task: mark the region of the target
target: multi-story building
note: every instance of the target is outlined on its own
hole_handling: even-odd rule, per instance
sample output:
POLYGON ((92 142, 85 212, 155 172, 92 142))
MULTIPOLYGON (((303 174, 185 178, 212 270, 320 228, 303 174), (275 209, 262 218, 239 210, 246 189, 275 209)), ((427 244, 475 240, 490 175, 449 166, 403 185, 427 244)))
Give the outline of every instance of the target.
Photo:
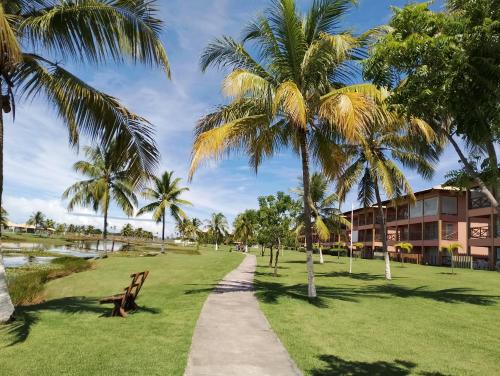
MULTIPOLYGON (((409 257, 422 264, 439 265, 447 258, 441 251, 445 246, 451 243, 458 243, 462 246, 457 250, 458 254, 469 255, 478 263, 494 268, 500 259, 500 224, 494 211, 490 206, 488 200, 476 190, 467 191, 449 187, 438 186, 415 193, 416 202, 412 202, 407 198, 403 198, 396 201, 385 201, 383 211, 386 219, 388 248, 389 252, 397 252, 396 245, 401 242, 411 243, 413 247, 412 253, 409 257)), ((355 209, 353 219, 353 241, 363 243, 367 254, 381 250, 382 244, 379 209, 374 207, 355 209)), ((351 212, 346 212, 345 216, 350 216, 351 212)))

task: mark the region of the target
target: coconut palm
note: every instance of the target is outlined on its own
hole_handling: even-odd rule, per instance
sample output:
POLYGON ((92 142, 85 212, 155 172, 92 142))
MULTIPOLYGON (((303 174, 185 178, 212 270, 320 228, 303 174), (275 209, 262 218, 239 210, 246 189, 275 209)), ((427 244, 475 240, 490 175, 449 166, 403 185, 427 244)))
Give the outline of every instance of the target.
POLYGON ((215 249, 217 252, 218 248, 219 240, 221 240, 229 233, 229 229, 226 217, 222 213, 212 213, 211 219, 207 222, 207 229, 211 232, 214 237, 215 241, 215 249))
POLYGON ((186 205, 191 205, 191 202, 180 198, 183 192, 189 191, 188 187, 180 187, 181 178, 173 178, 174 171, 165 171, 160 177, 156 176, 151 176, 152 186, 143 190, 142 194, 144 198, 150 201, 150 203, 141 208, 136 215, 141 215, 147 213, 152 213, 152 219, 158 223, 162 222, 162 241, 165 241, 165 228, 167 212, 178 224, 187 217, 181 206, 186 205))
POLYGON ((8 212, 2 207, 0 211, 0 225, 5 227, 6 226, 7 226, 9 221, 8 218, 8 212))
POLYGON ((69 199, 68 210, 72 211, 77 206, 91 207, 96 212, 101 211, 104 217, 103 230, 103 239, 107 239, 108 219, 108 214, 111 201, 113 201, 129 216, 133 215, 134 208, 137 204, 137 199, 134 190, 134 186, 131 177, 130 167, 132 162, 128 156, 121 148, 121 144, 117 142, 112 142, 109 147, 100 146, 92 147, 85 147, 84 150, 87 160, 78 161, 73 166, 75 171, 80 173, 89 179, 78 182, 69 187, 63 194, 63 199, 69 199))
POLYGON ((299 13, 294 0, 275 0, 264 15, 258 17, 247 26, 241 42, 227 36, 220 38, 209 44, 202 56, 201 63, 203 71, 210 67, 218 67, 231 70, 223 82, 223 92, 232 100, 200 120, 196 128, 192 154, 191 177, 202 162, 210 158, 220 158, 232 151, 243 151, 250 156, 250 164, 256 171, 263 160, 288 147, 301 158, 304 190, 304 226, 306 242, 306 259, 308 275, 308 297, 316 297, 316 291, 314 283, 311 212, 309 202, 310 163, 316 164, 333 176, 337 170, 338 161, 343 157, 334 151, 331 141, 334 134, 340 133, 347 137, 354 136, 367 116, 368 101, 360 91, 369 91, 372 85, 357 85, 346 87, 356 66, 350 63, 359 57, 362 40, 340 29, 340 20, 353 4, 352 0, 315 0, 305 15, 299 13))
MULTIPOLYGON (((400 250, 402 254, 403 252, 410 253, 413 249, 413 245, 410 243, 405 242, 401 242, 394 245, 395 248, 400 250)), ((404 257, 401 253, 401 262, 403 265, 404 261, 404 257)))
POLYGON ((388 199, 396 199, 404 194, 409 196, 410 200, 415 200, 412 189, 400 166, 416 170, 423 177, 427 179, 431 178, 434 170, 433 165, 437 160, 441 146, 430 126, 419 119, 407 119, 390 107, 387 103, 389 93, 383 90, 373 92, 373 116, 354 141, 347 141, 344 148, 345 152, 352 156, 352 160, 346 166, 339 176, 337 189, 340 197, 343 197, 358 183, 358 199, 363 206, 368 207, 376 203, 379 213, 385 264, 385 278, 391 280, 390 260, 388 253, 386 223, 382 202, 381 187, 388 199))
POLYGON ((442 247, 442 251, 449 254, 450 255, 451 263, 452 274, 454 274, 454 264, 453 255, 455 251, 455 250, 462 249, 463 249, 462 245, 461 244, 457 242, 454 242, 442 247))
POLYGON ((249 240, 253 237, 256 231, 257 219, 257 213, 253 210, 246 210, 246 211, 238 215, 235 220, 234 225, 234 237, 239 240, 243 242, 245 246, 245 252, 248 252, 248 244, 249 240))
POLYGON ((40 211, 35 211, 30 217, 26 223, 29 225, 35 226, 36 229, 42 228, 44 227, 44 223, 46 219, 45 215, 40 211))
MULTIPOLYGON (((350 222, 346 220, 339 208, 337 194, 333 192, 329 192, 330 188, 330 183, 325 175, 318 172, 311 174, 310 187, 310 208, 313 220, 312 226, 320 241, 328 241, 333 230, 340 225, 346 226, 350 226, 350 222)), ((303 183, 293 191, 303 200, 304 196, 303 183)), ((303 213, 299 219, 299 224, 295 231, 302 232, 304 226, 303 213)), ((321 244, 319 244, 320 265, 324 263, 321 244)))
MULTIPOLYGON (((153 139, 153 129, 146 120, 128 110, 116 99, 86 83, 64 68, 64 63, 97 66, 110 61, 118 64, 127 61, 162 67, 169 77, 170 72, 166 53, 160 39, 163 26, 162 21, 157 18, 157 2, 153 0, 11 0, 0 2, 0 204, 2 206, 3 183, 4 113, 15 112, 17 98, 31 99, 43 97, 56 112, 67 128, 69 140, 72 145, 77 145, 81 134, 93 141, 107 144, 118 135, 124 140, 124 148, 134 152, 132 166, 138 178, 144 169, 152 171, 158 161, 159 154, 153 139)), ((8 296, 0 304, 12 305, 8 296)), ((0 272, 0 285, 5 280, 4 274, 0 272)))

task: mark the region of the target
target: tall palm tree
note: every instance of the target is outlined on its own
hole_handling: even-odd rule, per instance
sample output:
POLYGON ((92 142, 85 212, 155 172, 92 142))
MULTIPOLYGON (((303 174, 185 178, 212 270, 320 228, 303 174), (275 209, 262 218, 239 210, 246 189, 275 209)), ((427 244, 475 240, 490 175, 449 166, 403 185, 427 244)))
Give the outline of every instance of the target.
POLYGON ((159 177, 151 175, 152 187, 144 189, 142 194, 145 199, 150 200, 150 203, 143 207, 138 211, 137 215, 141 215, 147 213, 153 213, 153 220, 158 223, 162 222, 162 242, 165 238, 165 227, 167 211, 178 223, 187 217, 181 206, 186 205, 193 205, 188 201, 180 198, 183 192, 189 191, 189 188, 179 186, 182 179, 173 177, 174 171, 166 171, 159 177))
POLYGON ((35 226, 36 229, 42 228, 46 219, 45 215, 40 211, 35 211, 30 217, 27 222, 28 225, 32 225, 35 226))
POLYGON ((411 200, 415 200, 412 189, 400 166, 415 170, 426 179, 430 179, 434 171, 433 164, 437 162, 441 146, 437 137, 430 126, 421 120, 412 118, 407 119, 390 107, 387 102, 389 93, 383 90, 373 92, 373 114, 372 119, 353 142, 346 142, 344 151, 353 158, 338 177, 338 188, 339 197, 343 197, 358 183, 358 199, 363 206, 368 207, 376 203, 379 213, 380 223, 385 264, 385 278, 391 280, 390 262, 387 245, 387 237, 386 220, 382 203, 381 187, 388 199, 395 199, 407 194, 411 200))
POLYGON ((238 215, 235 220, 234 225, 234 235, 236 239, 240 240, 244 243, 245 247, 245 252, 248 252, 248 244, 249 240, 253 237, 256 230, 256 225, 257 215, 254 210, 246 210, 246 211, 238 215))
MULTIPOLYGON (((124 141, 124 148, 134 152, 132 167, 136 170, 138 179, 143 170, 152 171, 158 162, 159 154, 154 141, 152 126, 144 119, 128 110, 116 99, 89 85, 64 68, 64 63, 87 65, 99 65, 111 61, 117 63, 128 61, 161 67, 170 76, 167 55, 160 39, 163 23, 157 16, 157 0, 10 0, 0 2, 0 206, 2 206, 3 185, 4 113, 15 112, 17 98, 33 99, 42 96, 54 109, 68 129, 69 140, 72 145, 77 145, 81 134, 93 141, 108 144, 118 134, 124 141)), ((0 301, 0 310, 13 310, 7 291, 6 297, 0 301)), ((5 275, 0 271, 0 285, 5 285, 5 275)))
POLYGON ((192 154, 191 177, 202 162, 209 158, 220 158, 232 151, 243 151, 250 156, 250 164, 256 171, 263 160, 288 147, 301 158, 304 190, 304 224, 306 239, 306 259, 308 275, 308 297, 316 297, 316 290, 314 282, 311 213, 309 202, 310 163, 316 164, 333 176, 341 156, 332 147, 332 136, 338 132, 347 137, 355 136, 368 113, 368 103, 363 92, 371 85, 356 85, 347 87, 357 66, 351 63, 360 56, 363 39, 340 29, 340 20, 353 4, 353 0, 315 0, 305 15, 299 13, 294 0, 275 0, 264 15, 256 18, 246 28, 241 42, 227 36, 220 38, 209 44, 202 56, 201 63, 203 71, 212 66, 231 70, 223 82, 223 92, 233 100, 201 119, 196 127, 192 154))
POLYGON ((213 213, 210 220, 208 221, 207 228, 213 235, 215 239, 215 250, 218 251, 218 245, 219 239, 223 239, 223 237, 229 233, 229 227, 226 218, 223 213, 213 213))
POLYGON ((69 199, 68 210, 72 210, 77 206, 91 206, 96 213, 100 208, 104 216, 103 233, 103 239, 107 239, 108 219, 108 215, 110 204, 112 200, 129 216, 133 215, 134 208, 137 204, 137 199, 134 191, 134 187, 130 170, 131 161, 126 154, 122 150, 119 143, 113 142, 110 146, 106 148, 102 146, 92 147, 85 147, 84 151, 88 160, 77 161, 74 165, 74 170, 89 178, 87 180, 79 181, 68 188, 63 194, 63 199, 69 199))
MULTIPOLYGON (((325 175, 319 172, 316 172, 311 175, 310 186, 310 208, 312 215, 313 221, 312 225, 320 241, 328 241, 333 230, 340 225, 346 226, 350 226, 350 222, 344 217, 342 212, 339 208, 338 202, 339 200, 335 192, 329 192, 330 188, 330 183, 325 175)), ((299 197, 304 198, 304 190, 302 182, 294 191, 299 197)), ((303 228, 303 213, 300 217, 296 231, 300 233, 303 228)), ((319 245, 320 264, 324 263, 321 245, 319 245)))

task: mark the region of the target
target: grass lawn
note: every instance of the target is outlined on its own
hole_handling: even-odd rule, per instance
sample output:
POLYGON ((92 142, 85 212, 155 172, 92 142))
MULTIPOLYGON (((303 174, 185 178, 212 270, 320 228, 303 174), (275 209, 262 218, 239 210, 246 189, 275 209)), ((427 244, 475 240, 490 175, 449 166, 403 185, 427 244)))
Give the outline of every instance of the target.
POLYGON ((95 270, 79 273, 50 282, 47 287, 47 301, 42 304, 20 308, 18 321, 0 328, 0 343, 1 375, 182 375, 184 370, 195 324, 208 293, 186 294, 189 289, 210 287, 241 262, 241 255, 236 253, 218 252, 201 248, 200 254, 189 255, 173 251, 167 254, 154 257, 113 257, 97 261, 95 270), (101 316, 110 312, 111 306, 99 306, 97 298, 120 292, 130 282, 129 275, 134 272, 148 270, 150 274, 139 296, 138 303, 143 309, 125 319, 101 316))
POLYGON ((392 264, 393 282, 386 282, 383 276, 384 262, 375 260, 354 260, 352 276, 348 274, 348 259, 327 255, 325 265, 315 264, 316 284, 320 298, 312 303, 307 300, 305 253, 287 251, 281 260, 280 277, 274 278, 268 265, 268 257, 258 257, 259 266, 256 277, 257 294, 263 310, 274 329, 298 365, 306 375, 320 376, 333 375, 381 375, 499 375, 500 361, 500 273, 459 269, 455 276, 446 268, 392 264))

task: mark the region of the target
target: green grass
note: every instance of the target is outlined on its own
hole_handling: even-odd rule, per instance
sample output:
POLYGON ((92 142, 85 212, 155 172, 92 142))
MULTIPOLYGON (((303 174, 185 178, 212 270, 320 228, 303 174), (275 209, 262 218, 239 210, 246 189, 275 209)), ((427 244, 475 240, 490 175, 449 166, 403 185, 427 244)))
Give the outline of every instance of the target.
POLYGON ((182 375, 184 370, 195 324, 202 306, 209 292, 188 295, 188 290, 209 288, 241 262, 241 256, 235 253, 202 250, 200 255, 192 256, 174 252, 154 257, 111 257, 97 261, 95 269, 52 281, 46 286, 47 302, 19 309, 19 320, 0 329, 1 375, 182 375), (100 306, 96 299, 121 291, 130 281, 129 274, 149 269, 150 274, 139 296, 138 304, 143 308, 125 319, 105 317, 111 310, 110 305, 100 306))
POLYGON ((352 276, 348 274, 348 259, 326 256, 326 264, 315 264, 316 280, 319 298, 310 302, 307 297, 305 254, 296 252, 285 252, 277 278, 272 277, 267 258, 258 256, 259 264, 256 278, 257 294, 262 309, 276 332, 305 375, 321 376, 326 375, 490 375, 497 374, 500 361, 500 273, 459 269, 456 275, 449 274, 450 270, 445 268, 392 264, 393 282, 385 282, 383 275, 384 266, 382 261, 368 260, 354 260, 352 276))
POLYGON ((42 235, 38 234, 18 233, 7 232, 3 232, 1 238, 3 242, 26 242, 44 244, 48 244, 53 246, 62 245, 66 245, 70 243, 70 242, 62 237, 55 235, 49 237, 42 235))

